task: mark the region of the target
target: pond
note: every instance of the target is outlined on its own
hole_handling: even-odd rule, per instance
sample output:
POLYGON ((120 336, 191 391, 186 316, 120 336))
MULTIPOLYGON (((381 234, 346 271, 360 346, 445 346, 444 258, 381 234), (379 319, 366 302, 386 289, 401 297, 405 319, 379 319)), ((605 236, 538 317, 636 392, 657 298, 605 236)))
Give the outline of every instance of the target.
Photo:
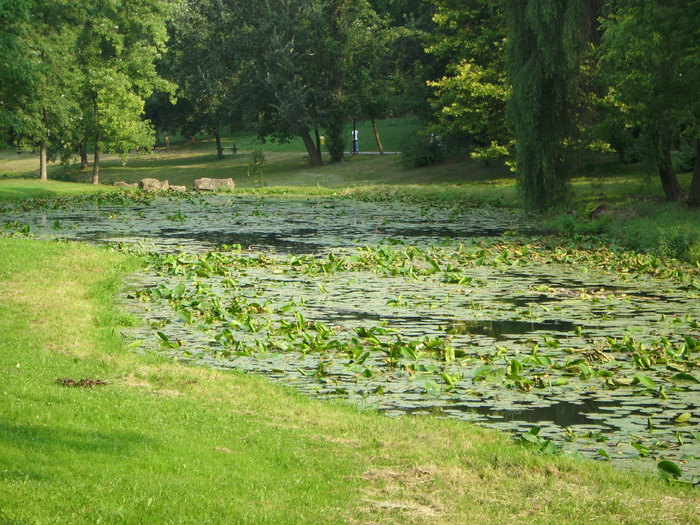
POLYGON ((121 306, 144 321, 124 333, 140 352, 158 351, 184 361, 259 373, 316 397, 339 397, 392 416, 423 414, 463 420, 506 431, 546 452, 558 449, 653 473, 659 460, 670 460, 682 468, 684 480, 700 481, 700 328, 697 303, 700 290, 690 273, 673 270, 654 258, 613 251, 590 240, 572 243, 541 236, 536 227, 506 210, 483 207, 428 207, 405 202, 364 202, 350 199, 215 195, 198 197, 89 201, 67 207, 4 210, 0 219, 9 229, 29 229, 35 236, 117 244, 124 250, 141 252, 150 262, 145 270, 129 276, 121 306))

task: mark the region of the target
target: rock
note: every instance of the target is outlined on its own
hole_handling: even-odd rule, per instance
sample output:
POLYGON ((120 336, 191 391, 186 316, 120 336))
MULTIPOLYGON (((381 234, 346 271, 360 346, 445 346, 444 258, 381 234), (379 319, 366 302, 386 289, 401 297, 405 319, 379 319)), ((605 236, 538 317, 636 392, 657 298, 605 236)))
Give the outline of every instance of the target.
POLYGON ((187 192, 187 190, 186 186, 174 185, 170 185, 170 191, 177 192, 183 192, 181 193, 187 192))
POLYGON ((193 189, 197 191, 215 191, 225 189, 232 189, 236 186, 231 178, 223 179, 201 178, 199 179, 195 179, 193 185, 193 189))
POLYGON ((610 212, 610 208, 607 204, 603 203, 593 208, 589 213, 589 219, 597 219, 609 213, 610 212))
POLYGON ((138 184, 136 183, 128 183, 123 181, 119 181, 114 183, 114 186, 119 187, 138 187, 138 184))
POLYGON ((145 178, 138 183, 138 187, 143 190, 148 191, 168 190, 170 186, 167 180, 162 182, 157 179, 149 178, 145 178))

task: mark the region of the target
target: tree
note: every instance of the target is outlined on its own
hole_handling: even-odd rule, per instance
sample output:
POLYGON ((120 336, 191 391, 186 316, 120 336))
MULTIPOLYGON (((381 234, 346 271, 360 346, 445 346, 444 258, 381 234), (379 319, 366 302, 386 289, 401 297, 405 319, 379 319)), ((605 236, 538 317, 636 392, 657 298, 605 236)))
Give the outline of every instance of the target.
POLYGON ((0 132, 5 141, 12 141, 21 127, 15 112, 21 105, 23 100, 30 96, 32 86, 35 81, 35 73, 24 48, 23 40, 26 36, 25 32, 29 25, 31 6, 30 0, 20 1, 1 0, 0 5, 0 25, 3 29, 0 33, 0 54, 3 58, 0 62, 0 132))
POLYGON ((256 87, 248 92, 250 105, 257 109, 260 135, 285 140, 294 135, 300 136, 304 143, 312 165, 322 165, 317 129, 323 126, 333 134, 328 143, 336 145, 332 152, 333 161, 342 159, 342 125, 343 115, 347 108, 346 89, 347 77, 355 72, 349 70, 348 48, 353 33, 363 27, 365 16, 370 10, 365 0, 294 0, 288 1, 272 0, 245 11, 243 24, 238 33, 240 61, 247 66, 241 77, 252 75, 252 81, 244 83, 256 87), (311 135, 312 130, 316 135, 316 141, 311 135))
POLYGON ((6 133, 19 147, 23 144, 40 149, 40 180, 47 180, 47 163, 50 145, 60 142, 76 111, 74 64, 73 59, 76 35, 75 27, 79 17, 79 3, 73 0, 59 0, 51 2, 36 0, 21 0, 17 2, 3 2, 0 6, 0 20, 3 24, 0 47, 4 53, 0 73, 0 121, 6 133))
POLYGON ((428 83, 434 90, 434 96, 430 101, 437 119, 434 129, 436 133, 464 142, 472 147, 472 157, 485 159, 503 157, 512 138, 505 116, 506 101, 509 95, 509 87, 506 82, 503 56, 506 33, 506 22, 503 11, 503 1, 489 2, 481 0, 465 4, 458 0, 430 0, 437 8, 433 17, 437 30, 430 38, 428 51, 446 63, 446 70, 442 78, 428 83))
POLYGON ((180 118, 176 125, 180 131, 192 136, 199 131, 205 131, 213 135, 216 141, 218 158, 223 158, 223 148, 221 140, 221 128, 242 122, 244 118, 253 119, 255 114, 246 114, 244 105, 237 97, 244 90, 238 83, 237 68, 240 64, 238 51, 232 48, 232 37, 242 24, 239 2, 199 1, 183 3, 172 18, 169 25, 170 41, 166 58, 162 63, 164 74, 178 85, 178 104, 173 113, 180 118))
POLYGON ((92 180, 93 184, 99 184, 99 164, 101 151, 123 154, 135 149, 153 147, 153 134, 151 124, 143 119, 145 101, 154 90, 168 91, 172 87, 158 76, 155 67, 155 60, 164 47, 166 35, 165 21, 169 4, 168 0, 99 0, 86 5, 84 14, 85 18, 78 38, 77 57, 82 77, 81 96, 84 101, 81 130, 85 138, 91 137, 94 143, 94 154, 92 180))
POLYGON ((349 111, 352 115, 365 117, 370 120, 379 153, 383 156, 384 152, 376 122, 380 118, 384 118, 391 110, 393 97, 399 96, 399 84, 398 80, 403 73, 392 52, 395 41, 403 36, 400 28, 387 27, 386 23, 372 11, 361 26, 356 27, 347 42, 350 66, 347 81, 347 94, 349 111))
POLYGON ((507 115, 516 140, 516 160, 519 186, 526 205, 531 208, 543 210, 558 205, 567 197, 569 190, 570 143, 576 142, 576 112, 581 60, 583 54, 587 25, 585 3, 578 0, 508 0, 507 9, 510 30, 506 61, 509 81, 512 86, 512 94, 507 107, 507 115))
MULTIPOLYGON (((647 159, 657 169, 667 200, 676 201, 683 199, 683 192, 673 167, 671 151, 683 129, 690 140, 696 141, 699 136, 700 100, 696 95, 700 74, 700 62, 697 44, 699 35, 700 2, 693 0, 670 2, 663 0, 618 0, 610 3, 609 10, 603 22, 604 32, 601 54, 601 65, 609 85, 609 97, 619 109, 629 126, 639 129, 647 159)), ((693 180, 689 201, 700 204, 700 174, 693 180)))

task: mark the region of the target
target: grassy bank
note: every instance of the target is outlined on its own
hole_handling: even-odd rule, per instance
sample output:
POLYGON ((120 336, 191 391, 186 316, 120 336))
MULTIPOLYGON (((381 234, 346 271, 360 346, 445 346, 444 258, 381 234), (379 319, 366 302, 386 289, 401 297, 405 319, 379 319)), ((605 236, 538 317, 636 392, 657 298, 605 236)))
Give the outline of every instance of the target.
POLYGON ((617 471, 601 464, 560 457, 542 457, 510 442, 506 437, 459 422, 422 418, 389 419, 341 405, 309 400, 255 377, 179 365, 153 356, 138 356, 125 349, 118 326, 131 320, 115 311, 113 299, 123 273, 137 266, 137 261, 86 246, 0 238, 0 382, 3 398, 0 439, 0 523, 441 523, 499 523, 525 520, 538 523, 594 521, 600 523, 698 523, 700 492, 617 471), (69 386, 83 379, 105 382, 88 388, 69 386))
POLYGON ((64 196, 112 191, 116 190, 117 188, 106 186, 97 186, 85 184, 77 184, 68 182, 52 181, 41 182, 37 179, 12 178, 4 179, 0 178, 0 201, 5 201, 22 200, 32 198, 50 198, 64 196))

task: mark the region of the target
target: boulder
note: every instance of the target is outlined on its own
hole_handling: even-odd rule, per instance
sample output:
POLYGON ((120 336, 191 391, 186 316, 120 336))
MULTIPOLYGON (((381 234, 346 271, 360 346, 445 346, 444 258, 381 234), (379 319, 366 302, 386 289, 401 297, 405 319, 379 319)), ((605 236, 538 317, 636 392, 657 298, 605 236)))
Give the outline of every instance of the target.
POLYGON ((151 178, 145 178, 138 183, 138 187, 143 190, 148 191, 168 190, 170 186, 167 180, 161 182, 160 180, 151 178))
POLYGON ((138 187, 138 184, 136 183, 128 183, 123 181, 119 181, 114 183, 114 186, 119 187, 138 187))
POLYGON ((186 186, 174 185, 170 185, 170 191, 177 192, 183 192, 181 193, 187 192, 187 190, 186 186))
POLYGON ((223 179, 201 178, 199 179, 195 179, 193 185, 193 189, 197 191, 206 191, 229 190, 233 189, 236 186, 231 178, 223 179))

